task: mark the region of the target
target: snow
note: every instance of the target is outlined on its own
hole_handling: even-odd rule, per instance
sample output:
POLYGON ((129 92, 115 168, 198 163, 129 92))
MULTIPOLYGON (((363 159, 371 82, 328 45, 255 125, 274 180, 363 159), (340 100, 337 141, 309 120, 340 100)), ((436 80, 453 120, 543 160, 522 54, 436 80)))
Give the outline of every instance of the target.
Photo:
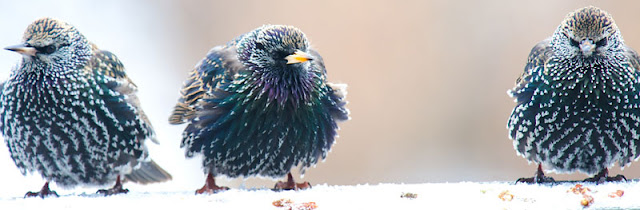
MULTIPOLYGON (((314 202, 318 209, 424 209, 436 207, 440 209, 583 209, 581 201, 585 196, 579 192, 574 193, 571 189, 578 183, 560 183, 553 185, 542 185, 514 184, 510 182, 489 182, 485 183, 461 182, 456 183, 394 184, 387 184, 344 186, 314 185, 312 189, 297 191, 288 191, 276 192, 266 188, 254 189, 235 189, 211 195, 194 195, 194 191, 167 191, 149 192, 140 187, 127 194, 104 197, 98 196, 90 192, 72 191, 57 198, 23 198, 19 195, 0 197, 0 205, 4 209, 135 209, 173 208, 186 209, 193 207, 204 207, 212 209, 287 209, 274 206, 273 202, 283 199, 289 199, 298 207, 307 202, 314 202), (414 199, 400 197, 406 193, 413 193, 418 196, 414 199)), ((593 197, 593 202, 587 207, 592 209, 611 208, 640 208, 640 181, 631 181, 624 183, 606 183, 597 185, 593 183, 582 183, 585 194, 593 197), (623 190, 622 196, 613 196, 619 190, 623 190)))

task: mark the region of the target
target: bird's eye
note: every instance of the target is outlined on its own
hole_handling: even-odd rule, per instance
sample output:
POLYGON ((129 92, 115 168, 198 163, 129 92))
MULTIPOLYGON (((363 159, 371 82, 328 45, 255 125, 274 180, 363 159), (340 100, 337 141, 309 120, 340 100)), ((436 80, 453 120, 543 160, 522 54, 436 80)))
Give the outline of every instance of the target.
POLYGON ((42 47, 36 47, 36 50, 41 53, 46 54, 50 54, 56 51, 57 49, 57 47, 56 46, 52 44, 53 45, 49 45, 42 47))
POLYGON ((570 44, 575 47, 579 47, 579 42, 573 39, 570 39, 570 44))
POLYGON ((264 45, 261 43, 257 42, 255 45, 256 49, 264 49, 264 45))
POLYGON ((603 46, 607 44, 607 40, 608 39, 604 38, 600 40, 595 43, 597 47, 598 46, 603 46))

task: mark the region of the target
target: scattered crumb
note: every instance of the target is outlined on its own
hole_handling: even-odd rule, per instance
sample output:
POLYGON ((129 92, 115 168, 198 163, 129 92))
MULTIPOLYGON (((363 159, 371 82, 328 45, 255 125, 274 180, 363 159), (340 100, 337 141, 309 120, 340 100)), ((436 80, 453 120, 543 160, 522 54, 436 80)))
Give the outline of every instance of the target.
POLYGON ((618 197, 622 197, 624 195, 624 191, 622 190, 618 190, 615 192, 608 193, 610 194, 608 196, 612 198, 618 197))
POLYGON ((273 205, 277 207, 286 207, 291 205, 292 203, 293 205, 293 201, 289 200, 291 199, 286 199, 282 198, 284 199, 280 199, 272 202, 273 205))
POLYGON ((316 203, 314 202, 307 202, 300 204, 302 205, 301 207, 303 208, 298 208, 296 209, 303 210, 312 210, 317 208, 318 207, 316 203))
POLYGON ((575 186, 570 188, 567 192, 573 192, 575 194, 581 194, 583 195, 592 191, 588 188, 586 187, 582 187, 584 186, 580 184, 576 184, 575 186))
POLYGON ((415 199, 419 196, 418 195, 417 193, 405 193, 403 192, 400 197, 402 198, 415 199))
POLYGON ((512 194, 507 190, 503 191, 497 196, 502 200, 505 201, 509 201, 513 200, 514 196, 513 194, 512 194))
POLYGON ((587 207, 594 203, 594 198, 590 195, 589 194, 591 191, 592 190, 580 184, 576 184, 573 188, 572 186, 569 190, 567 190, 568 193, 571 192, 575 194, 579 194, 584 196, 581 197, 584 197, 580 200, 580 204, 584 207, 587 207))
POLYGON ((313 210, 317 208, 318 207, 316 203, 314 202, 310 202, 296 203, 289 199, 284 199, 284 198, 272 202, 273 205, 277 207, 289 209, 287 210, 313 210))
POLYGON ((594 198, 592 196, 588 195, 583 195, 583 199, 580 202, 581 205, 585 207, 587 207, 593 203, 594 202, 594 198))

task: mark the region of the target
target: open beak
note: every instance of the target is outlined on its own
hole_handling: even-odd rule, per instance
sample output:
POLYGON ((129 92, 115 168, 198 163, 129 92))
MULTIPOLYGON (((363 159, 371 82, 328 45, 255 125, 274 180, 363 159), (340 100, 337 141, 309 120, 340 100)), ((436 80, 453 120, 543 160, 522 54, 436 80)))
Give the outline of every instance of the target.
POLYGON ((20 45, 9 46, 4 48, 4 49, 12 51, 25 55, 35 56, 37 51, 34 47, 31 47, 26 44, 18 44, 20 45))
POLYGON ((301 63, 313 60, 312 56, 306 53, 299 50, 296 50, 294 54, 289 55, 286 57, 284 58, 287 60, 287 64, 290 64, 301 63))

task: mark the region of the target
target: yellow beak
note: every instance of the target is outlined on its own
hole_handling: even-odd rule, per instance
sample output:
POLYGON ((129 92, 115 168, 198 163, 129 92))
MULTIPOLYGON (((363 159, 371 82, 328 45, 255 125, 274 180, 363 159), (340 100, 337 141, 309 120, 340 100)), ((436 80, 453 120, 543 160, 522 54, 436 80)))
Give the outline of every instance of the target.
POLYGON ((294 54, 289 55, 286 57, 284 58, 287 60, 287 64, 291 64, 307 62, 308 61, 313 60, 312 56, 302 51, 298 50, 296 50, 294 54))
POLYGON ((25 55, 35 56, 37 51, 34 47, 27 46, 26 44, 18 44, 20 45, 16 45, 5 47, 4 49, 12 51, 25 55))

